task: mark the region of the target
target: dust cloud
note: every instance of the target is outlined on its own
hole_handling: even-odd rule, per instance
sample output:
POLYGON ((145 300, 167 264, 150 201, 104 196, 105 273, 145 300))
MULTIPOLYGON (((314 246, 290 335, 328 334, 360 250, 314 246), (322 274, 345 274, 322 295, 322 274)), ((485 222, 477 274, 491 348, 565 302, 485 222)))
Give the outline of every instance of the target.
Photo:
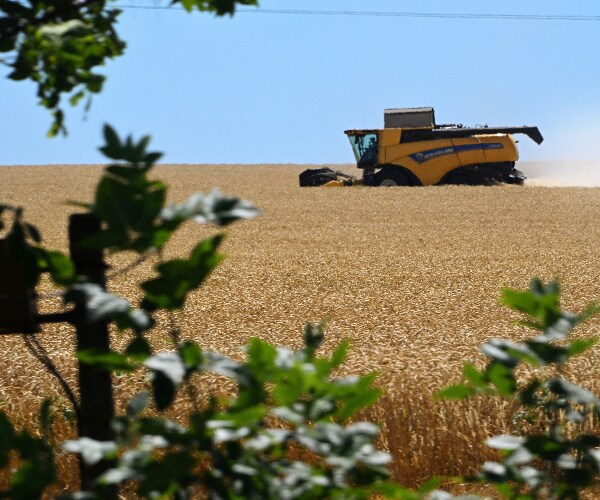
POLYGON ((530 162, 519 162, 517 168, 523 172, 527 178, 525 182, 525 186, 538 186, 559 187, 570 186, 593 187, 600 186, 600 162, 584 161, 535 161, 530 162))

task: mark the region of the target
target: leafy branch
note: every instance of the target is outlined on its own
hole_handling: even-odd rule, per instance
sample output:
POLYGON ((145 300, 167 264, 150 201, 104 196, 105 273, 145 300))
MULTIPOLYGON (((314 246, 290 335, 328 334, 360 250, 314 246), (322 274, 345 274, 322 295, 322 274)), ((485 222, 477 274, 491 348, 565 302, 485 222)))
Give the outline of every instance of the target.
MULTIPOLYGON (((106 78, 96 70, 110 60, 123 55, 126 45, 116 32, 116 25, 121 12, 118 8, 110 8, 112 0, 63 0, 52 2, 41 0, 31 0, 27 2, 16 0, 0 0, 0 52, 8 53, 11 58, 3 58, 1 62, 11 69, 8 78, 16 81, 29 80, 36 84, 39 103, 50 111, 53 119, 48 135, 52 137, 60 133, 66 134, 62 101, 64 95, 73 107, 85 98, 87 110, 91 104, 91 95, 101 92, 106 78)), ((234 13, 237 4, 248 5, 257 5, 257 0, 173 0, 171 4, 181 3, 188 12, 194 9, 212 12, 220 16, 234 13)))
POLYGON ((470 364, 465 365, 463 371, 465 381, 442 390, 438 396, 444 398, 463 399, 476 394, 495 395, 516 400, 521 406, 520 417, 531 421, 531 432, 524 435, 504 435, 491 438, 486 441, 487 446, 502 451, 503 462, 486 462, 479 475, 470 480, 495 483, 500 494, 508 498, 531 499, 540 497, 553 499, 578 498, 580 490, 593 485, 600 470, 600 439, 594 435, 583 433, 580 428, 587 415, 600 416, 600 399, 589 391, 566 380, 561 375, 563 368, 570 359, 587 351, 599 341, 595 336, 570 341, 569 337, 573 329, 600 311, 597 304, 591 303, 578 315, 560 308, 560 291, 557 282, 545 284, 535 278, 527 291, 504 289, 502 302, 509 307, 528 316, 516 324, 536 330, 537 335, 522 342, 494 339, 482 345, 480 350, 490 359, 483 371, 470 364), (516 371, 520 365, 528 366, 534 373, 524 381, 517 378, 516 371), (542 367, 541 375, 536 375, 542 367))
POLYGON ((182 497, 203 492, 212 498, 309 498, 323 497, 366 498, 377 492, 396 498, 416 498, 415 494, 387 481, 390 456, 374 447, 379 428, 367 422, 347 423, 348 418, 377 399, 380 391, 372 387, 373 376, 333 378, 331 373, 345 360, 348 344, 343 342, 329 358, 318 358, 315 353, 323 340, 323 325, 307 325, 305 332, 305 348, 295 351, 278 347, 254 338, 246 348, 246 361, 241 363, 217 353, 203 350, 194 342, 181 343, 176 351, 159 353, 146 358, 143 365, 151 372, 152 398, 157 409, 163 411, 175 404, 178 388, 193 377, 210 371, 233 379, 237 385, 236 395, 232 399, 218 401, 214 394, 209 405, 190 414, 186 427, 162 417, 145 416, 145 410, 151 399, 149 393, 140 393, 130 401, 126 415, 116 422, 119 433, 116 446, 82 439, 65 443, 66 449, 80 453, 90 461, 117 456, 117 465, 98 479, 96 493, 114 484, 121 486, 134 481, 139 495, 146 497, 169 495, 182 497))

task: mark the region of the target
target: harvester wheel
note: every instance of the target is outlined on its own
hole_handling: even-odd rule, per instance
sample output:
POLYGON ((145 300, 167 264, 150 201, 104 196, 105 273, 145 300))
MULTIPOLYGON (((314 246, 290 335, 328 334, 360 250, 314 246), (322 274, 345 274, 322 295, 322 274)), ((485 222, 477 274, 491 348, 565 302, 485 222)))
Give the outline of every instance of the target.
POLYGON ((374 185, 383 187, 406 186, 411 185, 411 184, 408 178, 403 172, 396 168, 392 167, 385 167, 375 174, 374 179, 375 180, 374 185))

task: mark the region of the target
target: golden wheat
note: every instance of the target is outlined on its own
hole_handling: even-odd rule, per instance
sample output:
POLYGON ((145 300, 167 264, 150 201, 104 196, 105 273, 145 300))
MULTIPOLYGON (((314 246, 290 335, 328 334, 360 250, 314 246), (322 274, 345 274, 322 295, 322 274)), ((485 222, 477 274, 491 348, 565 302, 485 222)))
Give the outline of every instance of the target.
MULTIPOLYGON (((170 200, 179 202, 195 191, 206 191, 215 186, 254 202, 264 212, 260 218, 231 226, 223 249, 229 257, 190 300, 178 319, 183 337, 196 340, 204 347, 241 357, 240 348, 254 335, 291 348, 301 346, 301 329, 306 320, 328 320, 326 351, 347 337, 353 344, 344 373, 377 372, 385 395, 377 405, 362 414, 382 425, 382 444, 394 454, 393 474, 401 482, 412 487, 433 474, 465 474, 490 455, 481 442, 493 433, 510 431, 514 409, 510 404, 485 399, 459 403, 435 402, 432 397, 437 389, 459 380, 463 361, 483 362, 477 346, 493 337, 519 339, 529 333, 512 325, 517 316, 497 303, 502 286, 525 288, 532 276, 561 279, 566 307, 577 310, 600 295, 600 224, 600 188, 489 187, 371 188, 308 189, 298 187, 297 176, 306 166, 292 165, 170 165, 157 168, 156 176, 168 182, 170 200)), ((102 168, 95 166, 0 167, 0 201, 25 206, 25 216, 42 230, 46 246, 66 250, 66 220, 72 209, 64 200, 90 201, 102 168)), ((0 396, 2 407, 23 424, 31 423, 43 395, 56 395, 58 408, 68 408, 59 389, 25 349, 19 336, 1 337, 0 396)), ((73 333, 67 325, 47 326, 39 338, 74 387, 76 374, 73 358, 73 333)), ((570 367, 572 379, 600 393, 600 351, 598 347, 570 367)), ((152 274, 151 262, 110 282, 110 290, 136 301, 136 283, 152 274)), ((185 255, 199 238, 214 233, 214 228, 189 224, 167 249, 169 255, 185 255)), ((118 407, 145 383, 140 376, 123 376, 117 390, 118 407)), ((61 460, 61 483, 73 486, 74 460, 61 460)), ((160 327, 149 334, 156 349, 168 348, 170 341, 160 327)), ((56 426, 59 441, 74 434, 72 427, 60 413, 56 426)), ((582 328, 585 334, 599 334, 600 322, 597 318, 582 328)), ((132 256, 110 260, 114 271, 124 267, 132 256)), ((45 312, 61 306, 55 299, 41 302, 45 312)), ((215 382, 208 376, 198 387, 202 390, 215 382)), ((114 346, 123 346, 126 339, 114 334, 114 346)), ((187 403, 172 412, 181 418, 187 403)))

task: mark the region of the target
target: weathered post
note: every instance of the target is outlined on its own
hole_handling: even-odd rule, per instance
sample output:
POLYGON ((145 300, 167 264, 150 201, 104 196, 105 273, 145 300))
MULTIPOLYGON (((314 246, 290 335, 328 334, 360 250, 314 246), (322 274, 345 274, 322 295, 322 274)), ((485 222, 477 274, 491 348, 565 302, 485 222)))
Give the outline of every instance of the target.
POLYGON ((37 310, 35 290, 27 286, 25 282, 24 270, 22 264, 10 256, 5 248, 5 240, 0 238, 0 333, 35 333, 41 331, 37 319, 37 310))
MULTIPOLYGON (((111 426, 111 422, 114 416, 114 406, 112 385, 110 372, 90 365, 79 362, 80 418, 78 424, 78 433, 80 437, 87 437, 100 441, 114 440, 114 433, 111 426)), ((81 244, 84 239, 100 231, 100 221, 94 214, 72 214, 69 220, 69 240, 70 254, 78 275, 86 276, 89 281, 105 287, 105 273, 106 265, 103 260, 103 250, 90 249, 81 244)), ((76 329, 77 351, 92 349, 109 350, 109 337, 108 324, 104 322, 87 323, 84 315, 77 314, 74 322, 76 329)), ((90 467, 81 462, 81 481, 83 490, 89 489, 96 478, 108 469, 109 463, 103 461, 90 467)))

